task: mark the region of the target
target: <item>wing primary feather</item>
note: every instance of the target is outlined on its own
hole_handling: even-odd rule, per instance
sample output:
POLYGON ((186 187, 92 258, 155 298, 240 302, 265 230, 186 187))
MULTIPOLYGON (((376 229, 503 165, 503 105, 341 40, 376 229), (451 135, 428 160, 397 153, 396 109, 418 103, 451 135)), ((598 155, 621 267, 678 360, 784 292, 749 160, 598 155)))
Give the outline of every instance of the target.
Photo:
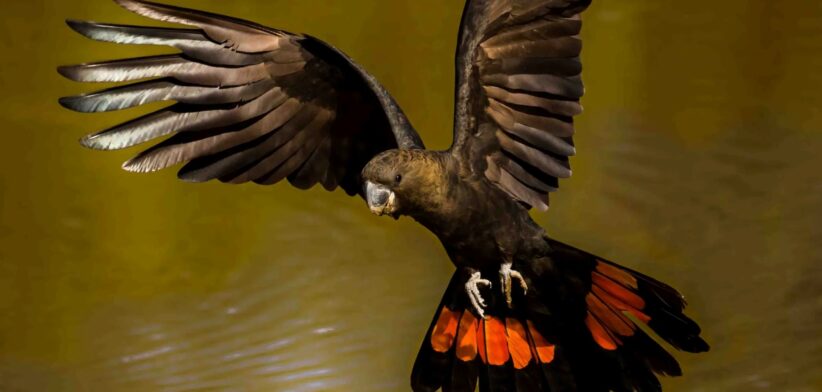
POLYGON ((560 161, 532 147, 528 146, 513 139, 508 136, 502 131, 497 131, 497 137, 502 148, 512 154, 517 156, 547 174, 560 178, 569 178, 572 173, 566 162, 560 161))
MULTIPOLYGON (((272 152, 238 176, 231 178, 228 182, 237 184, 260 179, 265 177, 270 178, 269 174, 273 171, 279 174, 278 168, 310 143, 316 144, 316 136, 334 115, 330 111, 318 108, 313 108, 309 115, 313 117, 307 124, 295 123, 292 127, 293 131, 287 131, 280 135, 275 133, 266 146, 275 146, 272 152), (276 143, 272 139, 277 139, 276 143)), ((313 148, 308 152, 313 152, 313 148)))
POLYGON ((287 98, 280 88, 269 91, 254 101, 228 109, 221 109, 201 111, 190 111, 190 106, 183 104, 176 104, 172 106, 95 134, 87 136, 81 140, 81 144, 92 149, 107 150, 114 150, 127 148, 160 137, 176 132, 198 131, 226 126, 256 117, 272 109, 282 103, 287 98))
MULTIPOLYGON (((319 182, 324 178, 328 164, 328 159, 331 137, 327 134, 319 143, 317 147, 306 160, 303 165, 288 177, 290 183, 300 189, 309 189, 319 182)), ((333 190, 334 188, 325 190, 333 190)))
POLYGON ((565 77, 547 74, 518 74, 514 75, 494 74, 483 76, 483 82, 494 86, 503 87, 509 90, 521 90, 546 93, 567 97, 567 99, 580 99, 584 94, 584 88, 579 76, 575 76, 565 77))
POLYGON ((293 173, 301 166, 302 166, 311 154, 316 150, 318 143, 317 138, 312 138, 304 144, 302 144, 296 152, 290 156, 287 160, 274 170, 262 178, 254 181, 257 183, 263 185, 272 185, 279 182, 293 173))
POLYGON ((138 26, 110 24, 73 20, 68 20, 67 24, 74 30, 82 35, 94 40, 122 44, 171 46, 179 50, 189 57, 213 64, 236 66, 245 66, 264 62, 266 58, 264 54, 247 54, 238 52, 210 40, 199 30, 194 30, 138 26))
POLYGON ((563 156, 573 156, 576 152, 575 148, 570 140, 570 136, 563 138, 556 136, 545 130, 537 129, 533 127, 519 123, 509 117, 505 117, 500 110, 494 110, 493 104, 489 109, 488 113, 502 128, 506 132, 521 139, 529 144, 547 152, 551 152, 563 156))
POLYGON ((503 47, 509 45, 528 42, 546 41, 553 38, 570 37, 580 34, 582 24, 580 20, 567 18, 546 17, 523 25, 516 25, 512 27, 501 31, 497 34, 490 37, 481 44, 482 47, 487 48, 503 47))
POLYGON ((560 17, 572 19, 577 19, 579 14, 587 8, 590 4, 592 0, 526 0, 521 3, 514 3, 512 14, 512 23, 516 24, 542 17, 548 19, 560 17))
POLYGON ((208 86, 222 87, 242 85, 252 83, 268 78, 269 74, 265 64, 258 64, 241 67, 221 67, 204 64, 185 58, 178 54, 172 54, 83 64, 59 67, 58 72, 63 76, 71 80, 79 82, 96 82, 101 83, 134 81, 145 79, 170 77, 185 83, 208 86))
MULTIPOLYGON (((499 126, 512 133, 517 134, 521 134, 543 132, 551 134, 557 138, 568 138, 572 136, 574 131, 572 123, 555 117, 550 117, 550 114, 542 115, 538 115, 526 114, 519 110, 515 110, 495 100, 491 99, 486 112, 499 126), (529 130, 523 128, 531 128, 536 130, 529 130)), ((552 147, 569 152, 574 152, 569 149, 558 142, 552 142, 556 139, 547 139, 543 142, 552 147)))
POLYGON ((506 157, 507 158, 501 159, 501 166, 521 182, 527 186, 543 193, 556 192, 557 188, 548 184, 547 184, 535 176, 514 160, 506 157))
POLYGON ((183 167, 178 175, 182 179, 193 182, 201 182, 218 179, 224 182, 231 182, 256 165, 272 152, 294 137, 316 115, 316 107, 307 105, 302 105, 298 113, 289 119, 284 125, 277 129, 267 133, 263 136, 247 143, 233 147, 211 156, 206 156, 193 160, 183 167))
POLYGON ((236 51, 253 53, 277 50, 290 44, 289 40, 283 38, 287 33, 262 26, 255 23, 221 15, 179 7, 145 1, 129 0, 115 0, 119 5, 132 12, 152 19, 167 22, 199 27, 213 40, 236 51))
POLYGON ((582 46, 581 42, 578 38, 572 37, 561 37, 559 38, 535 41, 516 42, 500 46, 487 46, 481 45, 484 54, 490 59, 519 58, 571 58, 576 57, 580 54, 582 46))
POLYGON ((504 187, 512 193, 515 198, 521 200, 529 205, 542 211, 547 211, 549 207, 547 203, 547 195, 542 194, 526 186, 513 176, 505 169, 501 167, 500 172, 500 182, 504 187))
POLYGON ((532 207, 537 208, 542 211, 547 211, 548 207, 548 195, 542 194, 535 190, 526 186, 502 167, 499 157, 490 156, 486 158, 487 164, 485 175, 491 181, 499 184, 504 191, 508 193, 512 197, 532 207))
POLYGON ((154 102, 171 101, 194 105, 215 105, 235 103, 245 103, 258 97, 275 86, 274 82, 268 78, 248 85, 223 88, 182 85, 171 80, 154 80, 105 90, 83 95, 61 98, 60 103, 66 108, 80 112, 103 112, 121 110, 154 102))
POLYGON ((487 60, 480 63, 482 73, 487 75, 498 74, 510 75, 521 74, 543 74, 548 73, 564 77, 580 75, 582 71, 582 65, 578 56, 570 58, 503 58, 492 60, 487 60))
POLYGON ((273 110, 252 122, 227 129, 220 129, 212 133, 190 132, 180 133, 140 154, 123 165, 124 169, 131 172, 151 172, 160 170, 179 163, 219 153, 252 141, 278 129, 296 115, 302 106, 296 99, 290 98, 273 110))
MULTIPOLYGON (((319 181, 323 187, 325 189, 329 191, 336 189, 339 185, 340 180, 337 177, 337 170, 333 170, 331 166, 333 156, 331 151, 334 140, 333 138, 329 137, 318 147, 317 155, 322 158, 317 162, 320 164, 314 164, 318 167, 317 171, 321 174, 318 175, 319 181)), ((340 173, 340 177, 344 176, 340 173)))
POLYGON ((541 109, 549 113, 569 117, 575 116, 582 113, 582 108, 578 101, 550 98, 522 92, 512 92, 499 87, 491 86, 484 86, 484 89, 489 98, 512 105, 526 106, 532 108, 541 109))

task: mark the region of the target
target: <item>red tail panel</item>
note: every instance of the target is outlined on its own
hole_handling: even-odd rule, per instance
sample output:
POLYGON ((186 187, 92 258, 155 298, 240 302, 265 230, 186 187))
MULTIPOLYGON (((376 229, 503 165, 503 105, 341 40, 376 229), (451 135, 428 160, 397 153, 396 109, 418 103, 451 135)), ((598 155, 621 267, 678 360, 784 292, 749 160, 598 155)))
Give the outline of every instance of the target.
POLYGON ((463 312, 460 322, 459 331, 456 349, 456 357, 465 363, 471 361, 478 355, 477 338, 478 321, 471 312, 463 312))
POLYGON ((450 311, 447 307, 443 307, 437 322, 431 335, 431 344, 433 349, 438 352, 443 353, 447 352, 453 344, 456 335, 458 322, 460 315, 454 312, 450 311))
POLYGON ((463 362, 472 362, 478 355, 482 363, 501 367, 511 360, 516 369, 526 368, 536 356, 541 364, 548 364, 553 360, 554 348, 535 328, 531 321, 526 321, 528 328, 527 332, 522 322, 509 317, 504 321, 496 316, 478 320, 471 311, 455 311, 443 306, 434 325, 430 338, 430 345, 433 350, 440 353, 448 353, 453 347, 455 356, 463 362))
POLYGON ((506 329, 508 337, 508 346, 515 369, 523 369, 530 363, 532 356, 532 352, 527 333, 524 326, 518 320, 511 318, 506 318, 506 329))
POLYGON ((625 312, 632 314, 640 321, 647 324, 652 318, 642 311, 646 305, 646 301, 637 293, 638 285, 637 279, 627 271, 601 261, 597 261, 596 269, 591 273, 592 288, 586 299, 588 311, 586 323, 594 339, 603 349, 612 351, 622 344, 620 337, 630 337, 634 335, 637 327, 635 323, 626 316, 625 312))

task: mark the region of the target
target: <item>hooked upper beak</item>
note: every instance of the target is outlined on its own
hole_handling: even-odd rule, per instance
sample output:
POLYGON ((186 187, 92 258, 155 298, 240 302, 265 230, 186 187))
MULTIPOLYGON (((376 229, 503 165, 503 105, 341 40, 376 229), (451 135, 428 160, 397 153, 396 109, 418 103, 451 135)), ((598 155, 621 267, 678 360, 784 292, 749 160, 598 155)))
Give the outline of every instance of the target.
POLYGON ((372 213, 379 216, 384 215, 391 215, 393 216, 396 211, 396 198, 395 193, 385 186, 380 184, 377 184, 367 181, 364 187, 366 201, 372 213))

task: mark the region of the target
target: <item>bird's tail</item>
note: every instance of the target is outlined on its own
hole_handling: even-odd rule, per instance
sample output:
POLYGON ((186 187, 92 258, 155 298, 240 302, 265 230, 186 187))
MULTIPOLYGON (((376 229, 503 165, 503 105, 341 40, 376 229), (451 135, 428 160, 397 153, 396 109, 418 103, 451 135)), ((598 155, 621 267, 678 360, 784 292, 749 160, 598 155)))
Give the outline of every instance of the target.
MULTIPOLYGON (((650 277, 556 241, 549 240, 552 251, 551 257, 514 263, 514 268, 523 275, 529 288, 526 294, 515 292, 513 307, 508 307, 497 283, 482 294, 487 304, 485 319, 473 311, 464 289, 468 276, 458 269, 451 281, 423 342, 412 373, 412 386, 415 391, 475 391, 477 385, 484 391, 656 391, 662 389, 656 375, 677 376, 682 373, 678 363, 657 341, 643 331, 644 326, 675 348, 686 352, 704 352, 710 348, 700 336, 700 327, 683 313, 684 297, 671 287, 650 277)), ((495 271, 481 271, 484 277, 497 276, 495 271)))

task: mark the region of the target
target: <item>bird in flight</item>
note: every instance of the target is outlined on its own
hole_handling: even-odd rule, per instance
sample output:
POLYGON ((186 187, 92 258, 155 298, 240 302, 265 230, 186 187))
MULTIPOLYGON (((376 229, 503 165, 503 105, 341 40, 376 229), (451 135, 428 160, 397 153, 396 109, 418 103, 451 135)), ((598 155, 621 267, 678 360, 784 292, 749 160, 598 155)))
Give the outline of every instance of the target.
POLYGON ((378 81, 341 51, 310 35, 295 34, 231 17, 145 1, 115 0, 121 7, 143 16, 188 27, 168 28, 120 25, 68 20, 71 29, 94 40, 124 44, 163 45, 176 48, 179 53, 60 67, 60 74, 77 82, 128 82, 118 87, 59 100, 64 107, 81 113, 114 111, 160 101, 173 102, 170 106, 83 138, 80 143, 97 151, 122 149, 162 139, 122 165, 127 172, 152 172, 180 164, 179 178, 192 182, 276 184, 284 180, 303 190, 318 185, 363 197, 373 214, 412 217, 438 237, 456 269, 422 344, 411 374, 413 391, 503 391, 651 391, 662 390, 657 375, 680 376, 680 364, 647 331, 679 350, 690 352, 708 351, 697 324, 684 314, 685 297, 665 283, 553 239, 529 216, 529 209, 548 210, 548 194, 558 189, 558 180, 572 176, 568 158, 575 155, 573 118, 581 113, 581 15, 591 0, 467 0, 463 14, 456 56, 456 99, 452 146, 447 151, 429 151, 399 106, 378 81))

